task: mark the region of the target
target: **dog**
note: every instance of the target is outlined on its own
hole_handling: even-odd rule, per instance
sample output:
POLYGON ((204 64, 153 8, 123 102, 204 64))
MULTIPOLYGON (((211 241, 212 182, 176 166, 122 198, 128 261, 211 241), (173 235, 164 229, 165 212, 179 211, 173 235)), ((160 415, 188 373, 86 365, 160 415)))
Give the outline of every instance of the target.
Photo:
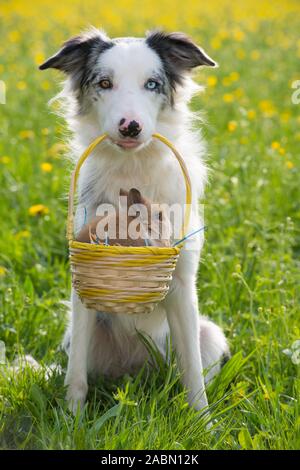
MULTIPOLYGON (((188 107, 189 100, 199 89, 192 77, 193 68, 205 66, 216 67, 216 63, 184 33, 169 33, 159 30, 150 31, 142 38, 127 37, 111 39, 102 31, 94 28, 66 41, 61 49, 40 66, 41 70, 53 68, 63 72, 67 79, 57 98, 62 102, 66 119, 73 136, 71 140, 71 154, 76 161, 85 148, 100 134, 107 133, 109 137, 96 149, 82 167, 78 187, 78 205, 75 217, 75 231, 83 225, 83 208, 85 208, 88 222, 94 217, 97 207, 103 202, 117 205, 120 189, 138 188, 146 197, 161 204, 185 204, 185 189, 179 165, 170 152, 162 143, 151 137, 155 131, 167 137, 182 154, 191 178, 192 200, 189 232, 198 229, 202 223, 197 204, 203 193, 207 178, 207 170, 204 160, 206 149, 203 139, 192 125, 194 116, 188 107)), ((208 406, 205 385, 216 374, 229 354, 228 344, 223 332, 216 324, 199 314, 196 284, 200 254, 204 239, 203 231, 186 242, 180 254, 168 295, 149 315, 108 314, 87 309, 73 289, 71 295, 71 319, 63 342, 68 354, 68 365, 65 381, 69 406, 74 412, 85 403, 88 387, 87 374, 99 374, 117 377, 126 373, 133 374, 150 359, 137 331, 149 336, 164 355, 167 339, 170 334, 189 404, 197 410, 202 410, 208 406), (203 369, 209 370, 204 379, 203 369)))

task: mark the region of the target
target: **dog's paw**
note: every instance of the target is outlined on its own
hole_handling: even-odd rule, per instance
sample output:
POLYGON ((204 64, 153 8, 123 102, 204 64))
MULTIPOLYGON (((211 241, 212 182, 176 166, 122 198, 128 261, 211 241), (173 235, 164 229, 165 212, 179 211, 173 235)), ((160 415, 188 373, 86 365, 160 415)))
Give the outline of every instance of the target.
POLYGON ((83 409, 86 399, 88 388, 87 384, 84 382, 78 382, 76 383, 71 383, 67 385, 67 393, 66 398, 68 405, 69 410, 75 415, 76 415, 77 411, 83 409))

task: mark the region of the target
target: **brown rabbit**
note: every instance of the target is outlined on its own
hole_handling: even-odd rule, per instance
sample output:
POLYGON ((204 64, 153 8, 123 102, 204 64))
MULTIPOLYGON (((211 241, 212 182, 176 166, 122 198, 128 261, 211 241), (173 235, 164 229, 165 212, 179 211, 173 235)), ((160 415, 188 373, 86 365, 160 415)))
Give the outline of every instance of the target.
POLYGON ((150 201, 143 197, 138 189, 132 188, 128 192, 121 189, 120 194, 124 202, 123 198, 127 198, 127 204, 126 211, 122 210, 122 204, 120 210, 104 216, 97 216, 84 226, 76 237, 77 241, 88 243, 129 246, 143 246, 147 245, 156 246, 170 246, 171 227, 169 219, 162 207, 157 204, 153 205, 150 201))

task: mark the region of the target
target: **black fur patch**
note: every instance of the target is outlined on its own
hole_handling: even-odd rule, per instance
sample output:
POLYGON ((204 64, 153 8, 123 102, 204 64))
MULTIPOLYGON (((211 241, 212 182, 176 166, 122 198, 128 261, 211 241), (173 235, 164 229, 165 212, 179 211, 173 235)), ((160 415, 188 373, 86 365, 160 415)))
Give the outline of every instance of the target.
POLYGON ((185 73, 198 66, 216 66, 216 63, 200 48, 187 36, 183 33, 166 33, 162 31, 153 31, 148 34, 146 38, 146 44, 156 52, 162 61, 166 76, 170 84, 171 89, 174 93, 177 84, 182 84, 184 73, 185 73))
POLYGON ((65 42, 62 47, 55 55, 51 57, 39 67, 40 70, 44 70, 50 68, 55 68, 62 71, 67 74, 72 74, 78 72, 80 69, 83 73, 91 58, 97 59, 98 55, 114 45, 112 41, 105 39, 98 31, 93 31, 92 33, 80 35, 72 38, 65 42))
MULTIPOLYGON (((95 72, 95 65, 100 54, 114 46, 114 43, 103 35, 96 29, 92 29, 91 31, 72 38, 65 42, 60 50, 39 67, 40 71, 50 68, 55 68, 67 74, 70 78, 70 83, 78 104, 78 113, 84 113, 84 102, 83 97, 85 91, 94 80, 99 71, 95 72)), ((93 97, 94 101, 98 97, 93 97)))

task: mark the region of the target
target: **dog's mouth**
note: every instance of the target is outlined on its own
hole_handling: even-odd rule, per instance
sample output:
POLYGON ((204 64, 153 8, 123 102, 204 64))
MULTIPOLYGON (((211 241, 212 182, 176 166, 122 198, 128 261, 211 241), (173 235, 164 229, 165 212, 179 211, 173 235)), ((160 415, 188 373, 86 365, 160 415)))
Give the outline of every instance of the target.
POLYGON ((130 149, 139 147, 142 143, 143 142, 138 141, 135 139, 123 139, 116 142, 116 144, 120 147, 126 149, 130 149))
POLYGON ((111 140, 112 143, 120 148, 125 150, 130 149, 135 149, 145 144, 141 141, 133 138, 123 138, 118 140, 112 139, 111 140))

